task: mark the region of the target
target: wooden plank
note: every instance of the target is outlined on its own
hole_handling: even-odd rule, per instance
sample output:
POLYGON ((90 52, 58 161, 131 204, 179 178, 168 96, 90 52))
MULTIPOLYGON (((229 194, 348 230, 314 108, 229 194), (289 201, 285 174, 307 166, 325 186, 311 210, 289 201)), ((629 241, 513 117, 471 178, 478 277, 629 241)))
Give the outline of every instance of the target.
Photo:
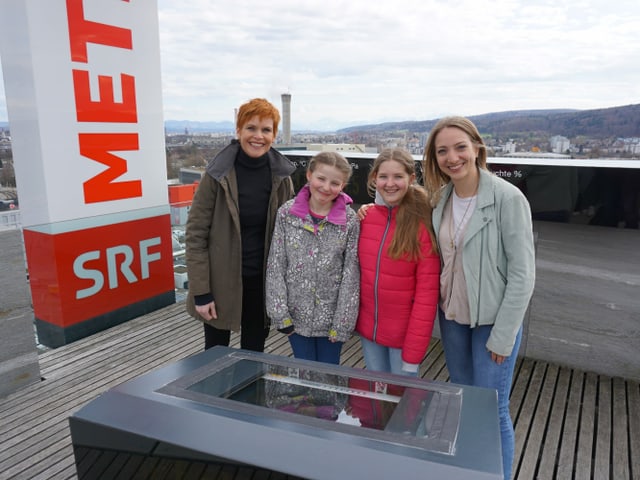
POLYGON ((354 368, 364 368, 364 364, 362 360, 362 355, 359 337, 354 335, 353 337, 344 344, 341 354, 341 365, 348 366, 354 368))
POLYGON ((40 478, 50 480, 58 479, 77 478, 75 459, 72 446, 69 437, 69 441, 63 444, 61 448, 51 455, 29 468, 30 479, 40 478))
POLYGON ((86 479, 88 473, 99 458, 101 453, 95 450, 88 449, 87 453, 83 457, 81 461, 77 465, 77 473, 80 480, 86 479))
MULTIPOLYGON (((11 444, 6 446, 0 454, 0 470, 7 461, 14 464, 22 462, 33 463, 34 459, 45 445, 56 445, 63 438, 68 437, 68 425, 66 420, 72 409, 85 403, 95 397, 96 392, 92 388, 91 382, 87 382, 88 386, 76 391, 75 395, 71 396, 72 400, 65 403, 60 404, 54 415, 49 411, 44 420, 38 411, 32 411, 28 420, 22 419, 23 424, 16 428, 16 432, 22 431, 22 435, 15 435, 11 444)), ((141 367, 140 371, 132 368, 128 372, 129 377, 133 377, 144 372, 145 368, 141 367)), ((120 377, 112 380, 113 385, 119 383, 124 379, 120 377)), ((69 392, 65 389, 64 393, 67 398, 69 392)))
POLYGON ((74 357, 73 351, 73 344, 56 349, 56 353, 61 352, 57 362, 52 362, 52 368, 47 364, 43 366, 43 371, 50 380, 61 378, 74 372, 78 363, 85 363, 89 365, 98 364, 103 360, 112 359, 114 351, 130 350, 135 352, 140 347, 148 348, 152 347, 170 349, 175 345, 176 341, 192 343, 195 351, 199 335, 195 324, 182 317, 157 318, 149 313, 149 317, 141 317, 140 321, 136 320, 130 323, 139 323, 137 332, 128 336, 120 338, 116 335, 110 335, 104 339, 103 345, 97 346, 91 351, 82 351, 74 357), (169 328, 168 322, 173 328, 169 328))
POLYGON ((539 397, 535 406, 535 412, 532 416, 532 424, 520 464, 518 472, 518 478, 524 480, 539 478, 537 475, 537 468, 543 444, 545 440, 548 417, 549 417, 558 375, 558 367, 553 365, 549 365, 544 375, 544 380, 539 397))
POLYGON ((76 466, 73 464, 62 470, 58 471, 54 473, 52 472, 42 477, 38 476, 34 477, 30 477, 29 480, 77 480, 76 466))
POLYGON ((555 471, 560 449, 560 444, 566 405, 571 381, 571 370, 567 368, 560 368, 553 398, 551 412, 548 424, 538 470, 537 475, 539 479, 550 479, 555 478, 555 471))
POLYGON ((161 324, 164 327, 170 319, 164 319, 162 323, 148 320, 140 323, 137 330, 129 335, 121 338, 106 338, 101 346, 87 352, 83 352, 76 356, 64 354, 70 346, 60 347, 61 353, 60 361, 56 362, 53 368, 49 369, 45 367, 43 370, 47 379, 61 378, 75 371, 77 363, 96 364, 105 359, 113 357, 113 351, 129 350, 136 351, 138 346, 143 346, 147 348, 171 348, 176 341, 194 343, 192 349, 196 351, 195 343, 199 340, 200 334, 192 323, 182 319, 181 329, 178 334, 173 328, 159 328, 161 324))
POLYGON ((123 478, 140 478, 134 476, 140 467, 143 463, 145 458, 143 455, 132 454, 129 459, 124 465, 122 469, 118 474, 123 478))
MULTIPOLYGON (((628 427, 629 422, 627 410, 627 397, 625 381, 619 378, 614 378, 612 389, 612 418, 613 422, 612 431, 612 455, 611 478, 615 480, 630 480, 629 460, 630 456, 628 432, 628 427)), ((640 411, 635 413, 640 416, 640 411)))
POLYGON ((116 452, 107 451, 99 452, 99 456, 91 462, 86 472, 83 476, 88 479, 107 478, 105 472, 118 456, 116 452))
MULTIPOLYGON (((22 451, 24 456, 33 458, 31 455, 34 450, 24 449, 30 445, 22 441, 20 443, 18 448, 22 451)), ((44 427, 48 435, 51 435, 52 431, 51 429, 52 425, 43 425, 39 420, 37 423, 44 427)), ((85 400, 90 400, 95 394, 95 384, 89 387, 91 391, 90 397, 85 400)), ((34 448, 38 448, 35 445, 42 446, 42 439, 38 439, 34 440, 34 444, 34 448)), ((66 431, 67 426, 65 421, 63 426, 62 424, 59 430, 66 431)), ((117 383, 121 383, 121 382, 126 380, 126 378, 122 378, 122 376, 118 376, 117 383)), ((135 370, 131 370, 131 377, 137 376, 135 375, 142 372, 136 372, 135 370)), ((166 355, 166 351, 159 354, 165 357, 165 363, 169 360, 166 355)), ((80 397, 80 399, 76 394, 76 399, 78 399, 79 403, 83 403, 85 399, 80 397)), ((59 441, 58 435, 53 437, 55 444, 59 441)), ((14 455, 12 461, 18 460, 14 455)), ((26 425, 29 427, 29 431, 31 431, 31 425, 26 425)), ((122 355, 118 355, 117 358, 122 358, 122 355)), ((65 407, 69 408, 69 404, 66 404, 65 407)), ((9 451, 4 453, 13 453, 9 451)), ((60 434, 64 435, 64 432, 60 433, 60 434)), ((272 346, 275 344, 272 342, 272 346)))
MULTIPOLYGON (((162 477, 159 476, 157 471, 154 472, 154 478, 161 480, 167 479, 168 480, 175 479, 179 479, 184 480, 187 473, 192 462, 185 460, 180 460, 172 459, 166 469, 162 477)), ((166 459, 165 460, 161 460, 161 462, 167 462, 170 460, 166 459)))
POLYGON ((238 468, 238 469, 235 476, 234 475, 234 480, 252 480, 253 475, 256 469, 245 467, 246 466, 242 466, 238 468))
POLYGON ((287 336, 280 333, 276 331, 270 338, 271 341, 267 344, 265 344, 265 352, 276 355, 285 356, 292 356, 292 351, 287 336))
MULTIPOLYGON (((31 480, 58 480, 77 479, 77 474, 75 460, 72 449, 70 444, 60 449, 56 454, 51 455, 42 461, 35 464, 20 474, 10 477, 4 477, 0 474, 0 478, 9 478, 16 479, 23 478, 31 480)), ((7 472, 0 472, 2 474, 7 472)))
MULTIPOLYGON (((106 389, 178 359, 203 351, 202 326, 186 314, 183 305, 176 304, 57 349, 41 353, 41 370, 48 379, 0 400, 0 478, 52 480, 77 479, 67 420, 70 413, 106 389)), ((537 452, 540 457, 536 478, 598 478, 595 465, 604 470, 608 468, 605 456, 607 442, 611 453, 611 479, 640 478, 640 414, 640 388, 637 382, 614 379, 598 393, 598 377, 591 373, 583 394, 583 373, 558 368, 556 391, 549 403, 548 396, 555 366, 549 366, 546 376, 541 374, 548 364, 528 359, 518 359, 511 396, 511 410, 516 428, 516 443, 520 446, 514 466, 521 465, 521 480, 528 478, 537 452), (607 428, 606 417, 610 419, 608 440, 599 437, 607 428)), ((448 374, 440 340, 434 339, 421 365, 420 373, 425 379, 447 381, 448 374)), ((162 478, 171 478, 171 472, 178 473, 176 465, 169 470, 165 461, 147 462, 132 455, 126 462, 114 460, 105 471, 127 470, 134 471, 143 466, 162 478)), ((205 465, 191 463, 188 472, 189 478, 237 478, 238 470, 206 469, 205 465)), ((358 337, 345 342, 341 358, 343 364, 360 368, 364 366, 358 337)), ((274 330, 267 339, 265 351, 280 355, 291 355, 287 338, 274 330)), ((252 480, 294 478, 286 475, 255 470, 252 480)), ((239 346, 239 335, 232 333, 231 346, 239 346)), ((91 457, 85 457, 85 464, 91 463, 91 457)))
MULTIPOLYGON (((33 425, 27 422, 23 424, 29 433, 33 433, 33 428, 40 428, 45 430, 49 436, 59 430, 66 430, 67 427, 66 422, 66 410, 64 413, 65 421, 54 431, 52 429, 59 420, 55 418, 49 421, 54 424, 43 424, 40 417, 37 419, 33 420, 33 425)), ((22 453, 22 455, 30 456, 33 451, 28 448, 32 443, 35 449, 42 445, 43 441, 40 437, 35 437, 32 442, 24 441, 24 437, 21 442, 16 442, 15 448, 19 449, 22 453)), ((76 391, 75 399, 77 400, 76 404, 81 404, 85 401, 88 401, 95 396, 95 384, 90 384, 87 388, 91 391, 86 398, 77 396, 78 391, 76 391)), ((166 351, 159 350, 158 355, 163 357, 163 363, 167 363, 170 359, 166 351)), ((129 369, 130 377, 134 377, 145 372, 133 369, 129 369)), ((10 454, 12 458, 12 462, 17 463, 21 458, 16 458, 11 450, 5 450, 4 454, 10 454)), ((116 384, 128 379, 118 375, 115 379, 116 384)), ((67 403, 64 404, 64 408, 67 409, 76 405, 67 403)), ((66 403, 67 391, 65 387, 64 397, 66 403)), ((122 353, 116 357, 122 359, 122 353)), ((80 382, 81 383, 86 382, 86 378, 80 382)), ((50 394, 47 398, 51 399, 50 394)), ((105 388, 110 385, 106 385, 105 388)), ((44 441, 46 444, 46 439, 44 441)))
MULTIPOLYGON (((7 430, 9 437, 26 435, 60 421, 61 416, 66 418, 70 412, 94 398, 98 394, 113 386, 151 370, 152 368, 176 359, 175 350, 165 349, 167 350, 154 349, 143 357, 145 361, 141 361, 136 357, 122 354, 114 358, 113 363, 108 366, 104 373, 92 368, 88 369, 75 380, 74 387, 70 388, 67 382, 47 384, 44 390, 40 405, 36 405, 34 409, 30 411, 31 415, 28 419, 16 414, 13 422, 9 422, 2 428, 7 430), (74 390, 73 398, 67 394, 70 390, 74 390), (49 419, 43 422, 42 417, 49 419)), ((0 459, 5 456, 0 452, 0 459)), ((77 366, 82 371, 82 365, 77 366)))
POLYGON ((131 458, 131 454, 122 453, 118 453, 106 467, 102 473, 102 478, 112 478, 110 479, 117 478, 120 472, 131 458))
POLYGON ((181 313, 184 307, 177 304, 158 310, 69 344, 59 348, 47 350, 40 355, 41 368, 46 369, 50 359, 57 365, 64 363, 69 363, 104 352, 108 351, 120 342, 134 340, 144 337, 146 341, 152 341, 154 337, 150 334, 154 329, 156 333, 174 332, 188 328, 192 330, 199 328, 201 337, 202 328, 195 320, 181 313), (162 329, 157 327, 162 323, 162 329))
POLYGON ((5 472, 9 478, 23 471, 28 471, 38 473, 48 465, 48 463, 61 457, 60 452, 61 449, 66 449, 64 453, 66 455, 71 454, 71 441, 68 431, 62 426, 52 434, 45 432, 46 437, 40 442, 33 442, 22 450, 19 448, 13 449, 16 453, 12 456, 7 456, 0 466, 0 472, 5 472))
MULTIPOLYGON (((154 348, 154 343, 161 342, 156 348, 162 345, 161 350, 170 351, 175 350, 176 342, 172 332, 157 328, 157 324, 148 327, 147 335, 140 338, 121 338, 106 350, 78 358, 72 361, 68 361, 64 352, 68 347, 60 347, 60 353, 63 359, 60 363, 41 368, 42 374, 47 380, 34 385, 20 392, 20 395, 14 395, 2 402, 3 409, 0 413, 10 415, 9 408, 20 411, 31 405, 42 401, 42 392, 55 381, 57 386, 67 385, 67 388, 72 388, 76 381, 104 369, 103 362, 112 361, 116 354, 125 351, 133 351, 139 361, 145 361, 144 352, 154 348), (149 337, 154 338, 155 342, 149 342, 149 337)), ((184 334, 176 338, 180 339, 179 345, 185 345, 187 352, 193 350, 189 345, 190 337, 184 334)))
POLYGON ((628 381, 627 384, 627 394, 629 418, 628 433, 629 431, 630 465, 630 478, 635 479, 640 478, 640 383, 628 381))
POLYGON ((449 374, 446 368, 446 362, 441 341, 438 339, 432 339, 427 355, 420 368, 420 376, 425 379, 445 382, 449 380, 449 374))
POLYGON ((255 471, 252 480, 269 480, 270 476, 270 472, 269 471, 260 469, 260 470, 255 471))
POLYGON ((597 389, 597 375, 589 372, 585 374, 585 381, 582 402, 582 411, 578 439, 575 472, 576 478, 591 478, 593 447, 595 431, 595 425, 596 417, 595 413, 597 389))
POLYGON ((520 464, 528 441, 529 434, 535 415, 535 411, 542 385, 546 368, 546 364, 536 363, 534 367, 528 387, 523 401, 515 428, 515 446, 513 467, 513 471, 519 473, 520 464))
POLYGON ((533 370, 535 366, 535 362, 530 359, 524 359, 519 365, 517 364, 514 370, 514 377, 510 397, 510 413, 515 425, 518 423, 520 412, 526 395, 533 370))
POLYGON ((206 468, 206 464, 199 462, 192 462, 189 467, 184 477, 184 480, 197 480, 201 479, 204 472, 206 468))
MULTIPOLYGON (((595 435, 595 450, 593 470, 594 478, 605 480, 610 479, 610 470, 612 453, 611 448, 612 427, 611 414, 612 403, 611 394, 611 378, 604 376, 600 376, 598 383, 597 412, 597 431, 595 435)), ((615 477, 614 480, 619 480, 615 477)))
MULTIPOLYGON (((218 468, 218 473, 217 480, 233 480, 237 470, 237 467, 230 465, 225 465, 221 467, 223 468, 218 468)), ((209 471, 209 467, 208 466, 207 471, 209 471)))
MULTIPOLYGON (((160 480, 171 478, 170 473, 172 469, 174 464, 174 460, 164 458, 160 458, 158 462, 155 466, 152 473, 149 478, 160 480)), ((175 478, 180 478, 178 477, 172 477, 175 478)))
MULTIPOLYGON (((30 471, 28 476, 29 480, 68 480, 77 478, 77 474, 75 462, 68 461, 68 457, 60 457, 58 461, 49 466, 44 470, 38 473, 30 471)), ((55 461, 55 457, 52 457, 52 461, 55 461)))
POLYGON ((558 460, 557 477, 558 480, 569 480, 574 478, 573 476, 576 454, 577 441, 580 422, 580 408, 584 383, 584 372, 574 372, 572 375, 569 396, 566 410, 560 449, 558 460))
MULTIPOLYGON (((142 461, 138 467, 135 471, 135 476, 132 478, 141 479, 151 479, 155 478, 152 475, 155 468, 160 459, 153 457, 144 457, 142 461)), ((79 476, 79 480, 83 480, 82 477, 79 476)))
MULTIPOLYGON (((36 404, 31 408, 13 416, 11 424, 7 424, 7 438, 14 438, 21 443, 33 433, 47 428, 67 417, 72 411, 94 398, 98 394, 127 379, 146 372, 148 368, 142 367, 137 368, 129 367, 126 374, 98 377, 88 377, 74 388, 68 388, 64 385, 59 388, 50 388, 43 392, 43 397, 40 404, 36 404), (68 392, 75 392, 71 397, 68 392)), ((0 452, 0 460, 4 455, 0 452)))

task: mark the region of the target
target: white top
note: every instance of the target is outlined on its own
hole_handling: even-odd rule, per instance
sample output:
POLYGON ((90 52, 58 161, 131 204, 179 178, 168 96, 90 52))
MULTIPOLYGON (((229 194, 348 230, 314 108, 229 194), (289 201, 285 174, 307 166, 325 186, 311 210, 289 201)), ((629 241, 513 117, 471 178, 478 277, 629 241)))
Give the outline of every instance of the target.
POLYGON ((456 194, 454 189, 452 193, 452 199, 453 221, 452 227, 454 243, 456 247, 460 245, 460 240, 472 215, 477 203, 477 195, 464 198, 460 197, 456 194))

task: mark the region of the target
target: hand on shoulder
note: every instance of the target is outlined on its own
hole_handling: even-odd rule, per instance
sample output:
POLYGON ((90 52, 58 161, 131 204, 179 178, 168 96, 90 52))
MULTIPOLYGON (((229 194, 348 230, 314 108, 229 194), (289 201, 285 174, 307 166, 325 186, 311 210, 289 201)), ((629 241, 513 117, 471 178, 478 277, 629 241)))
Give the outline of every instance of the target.
POLYGON ((357 214, 359 220, 362 221, 366 216, 367 212, 370 208, 374 206, 373 202, 368 204, 364 204, 358 209, 357 214))

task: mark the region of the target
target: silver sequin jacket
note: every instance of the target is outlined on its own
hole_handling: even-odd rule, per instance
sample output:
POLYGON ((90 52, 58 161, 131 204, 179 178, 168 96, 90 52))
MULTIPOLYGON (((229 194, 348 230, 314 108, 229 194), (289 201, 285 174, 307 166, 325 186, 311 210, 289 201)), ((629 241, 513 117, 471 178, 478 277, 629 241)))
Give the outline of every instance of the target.
POLYGON ((314 223, 308 208, 309 188, 305 185, 295 198, 282 205, 278 211, 267 265, 266 280, 266 309, 274 327, 280 329, 293 325, 297 334, 309 337, 331 337, 343 342, 350 338, 357 320, 359 301, 358 239, 360 226, 355 212, 349 205, 353 200, 342 192, 336 199, 329 215, 318 224, 314 223))

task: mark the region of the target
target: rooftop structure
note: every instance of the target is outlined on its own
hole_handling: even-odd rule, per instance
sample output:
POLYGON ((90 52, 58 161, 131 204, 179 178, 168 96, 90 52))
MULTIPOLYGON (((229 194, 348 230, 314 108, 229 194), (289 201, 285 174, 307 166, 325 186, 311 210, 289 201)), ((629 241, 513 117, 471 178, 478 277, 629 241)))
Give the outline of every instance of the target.
POLYGON ((291 94, 287 93, 283 93, 281 96, 282 100, 282 138, 284 144, 291 144, 291 94))

